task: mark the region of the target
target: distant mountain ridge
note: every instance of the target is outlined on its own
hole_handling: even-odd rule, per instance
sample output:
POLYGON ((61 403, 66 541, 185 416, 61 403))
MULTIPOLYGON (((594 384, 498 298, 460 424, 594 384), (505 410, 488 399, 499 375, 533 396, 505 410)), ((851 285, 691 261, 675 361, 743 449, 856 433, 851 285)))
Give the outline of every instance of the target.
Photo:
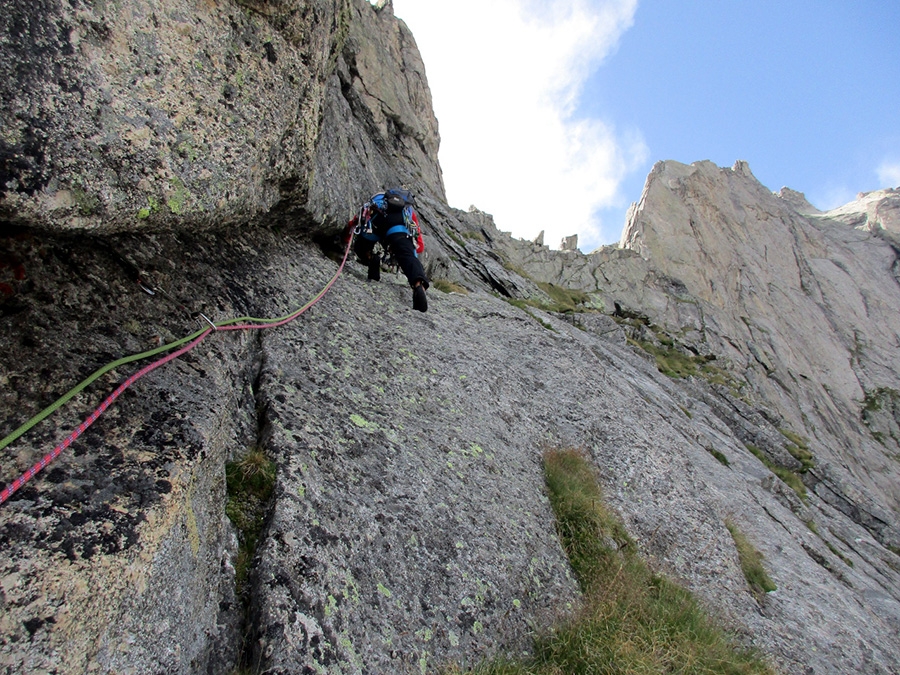
MULTIPOLYGON (((893 405, 863 414, 877 392, 900 390, 894 363, 900 330, 898 295, 900 279, 896 239, 900 194, 892 189, 862 194, 856 201, 829 212, 816 212, 800 194, 783 190, 776 196, 757 182, 744 162, 723 170, 706 161, 686 166, 672 161, 658 163, 649 176, 640 202, 632 208, 619 249, 605 249, 555 268, 559 255, 520 244, 507 250, 519 252, 515 262, 535 278, 588 291, 607 312, 617 305, 646 316, 649 322, 671 332, 688 352, 715 356, 747 383, 749 393, 793 425, 820 435, 829 466, 840 466, 845 451, 868 458, 844 478, 856 482, 860 470, 867 478, 848 491, 873 501, 849 508, 876 511, 871 524, 886 544, 897 547, 896 521, 890 515, 900 504, 892 469, 899 449, 893 405), (874 433, 861 422, 883 429, 874 433), (633 250, 640 258, 624 254, 633 250)), ((817 470, 811 471, 810 480, 821 478, 817 470)))

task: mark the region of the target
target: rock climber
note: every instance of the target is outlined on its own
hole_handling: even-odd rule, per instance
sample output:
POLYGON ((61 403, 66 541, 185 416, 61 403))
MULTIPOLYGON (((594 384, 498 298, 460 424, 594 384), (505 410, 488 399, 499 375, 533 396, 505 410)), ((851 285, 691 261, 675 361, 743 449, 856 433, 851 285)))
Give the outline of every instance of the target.
POLYGON ((425 250, 413 196, 407 191, 397 188, 393 188, 377 194, 364 204, 359 213, 348 224, 348 235, 352 230, 356 235, 354 249, 359 261, 368 266, 368 280, 380 281, 382 256, 374 250, 377 243, 381 243, 384 250, 389 252, 406 277, 413 290, 413 309, 425 313, 428 305, 426 293, 429 283, 423 266, 417 255, 425 250))

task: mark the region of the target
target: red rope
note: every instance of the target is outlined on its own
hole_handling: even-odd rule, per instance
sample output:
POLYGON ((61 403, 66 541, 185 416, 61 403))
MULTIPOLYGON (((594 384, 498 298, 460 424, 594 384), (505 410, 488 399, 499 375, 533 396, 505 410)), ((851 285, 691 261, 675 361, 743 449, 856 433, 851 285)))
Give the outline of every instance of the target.
POLYGON ((0 494, 0 504, 4 503, 15 492, 53 461, 94 423, 119 396, 136 381, 148 373, 191 350, 212 332, 211 327, 193 341, 184 347, 163 358, 144 367, 132 375, 123 382, 61 443, 3 490, 0 494))
MULTIPOLYGON (((0 506, 38 473, 52 462, 96 421, 122 393, 138 380, 159 367, 177 358, 191 350, 213 332, 214 328, 210 327, 194 340, 178 350, 142 368, 124 381, 73 431, 58 445, 0 492, 0 506)), ((336 273, 322 291, 309 303, 293 314, 282 320, 274 323, 254 324, 245 324, 215 327, 216 331, 223 330, 239 330, 272 328, 283 325, 295 319, 322 299, 335 282, 344 268, 350 249, 351 237, 347 244, 343 259, 336 273)))

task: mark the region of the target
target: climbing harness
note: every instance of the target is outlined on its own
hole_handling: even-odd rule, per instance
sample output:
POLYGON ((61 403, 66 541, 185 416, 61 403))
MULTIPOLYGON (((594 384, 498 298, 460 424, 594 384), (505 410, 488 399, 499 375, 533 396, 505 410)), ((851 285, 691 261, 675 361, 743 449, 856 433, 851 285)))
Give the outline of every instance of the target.
MULTIPOLYGON (((5 448, 67 403, 76 395, 105 374, 120 366, 176 350, 170 354, 143 367, 125 380, 74 430, 58 445, 0 492, 0 506, 4 503, 18 490, 53 461, 94 423, 121 394, 139 379, 161 366, 192 350, 212 333, 222 331, 232 331, 274 328, 291 322, 320 301, 330 289, 343 271, 350 249, 352 236, 347 242, 343 258, 338 269, 321 291, 303 306, 287 315, 276 318, 257 318, 245 316, 214 323, 207 317, 201 314, 208 326, 176 341, 145 352, 121 358, 99 369, 52 404, 8 435, 0 440, 0 450, 5 448)), ((146 292, 152 290, 141 285, 146 292)))

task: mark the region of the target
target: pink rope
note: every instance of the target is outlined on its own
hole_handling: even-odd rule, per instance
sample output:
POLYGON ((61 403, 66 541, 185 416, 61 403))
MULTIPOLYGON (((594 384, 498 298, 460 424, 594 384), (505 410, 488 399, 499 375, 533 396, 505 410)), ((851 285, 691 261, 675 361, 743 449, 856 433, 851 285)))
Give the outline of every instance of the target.
MULTIPOLYGON (((38 473, 52 462, 96 421, 122 393, 138 380, 159 367, 177 358, 191 350, 213 332, 214 328, 210 327, 194 340, 178 350, 142 368, 124 381, 73 431, 58 445, 0 492, 0 506, 38 473)), ((228 330, 241 330, 271 328, 280 326, 294 320, 321 300, 336 281, 344 268, 350 249, 351 237, 347 243, 343 259, 337 271, 322 291, 310 302, 299 310, 280 321, 272 323, 231 325, 215 327, 215 331, 228 330)))
POLYGON ((321 300, 334 284, 344 268, 350 249, 351 237, 348 241, 342 261, 336 273, 317 296, 306 305, 292 314, 277 322, 270 323, 250 324, 242 324, 218 326, 216 330, 222 330, 226 331, 255 329, 272 328, 284 325, 294 320, 321 300))
POLYGON ((48 453, 0 493, 0 504, 4 503, 21 487, 53 461, 94 423, 119 396, 137 380, 161 366, 191 350, 212 332, 211 327, 184 347, 163 358, 144 367, 132 375, 123 382, 73 431, 67 436, 65 440, 48 453))

